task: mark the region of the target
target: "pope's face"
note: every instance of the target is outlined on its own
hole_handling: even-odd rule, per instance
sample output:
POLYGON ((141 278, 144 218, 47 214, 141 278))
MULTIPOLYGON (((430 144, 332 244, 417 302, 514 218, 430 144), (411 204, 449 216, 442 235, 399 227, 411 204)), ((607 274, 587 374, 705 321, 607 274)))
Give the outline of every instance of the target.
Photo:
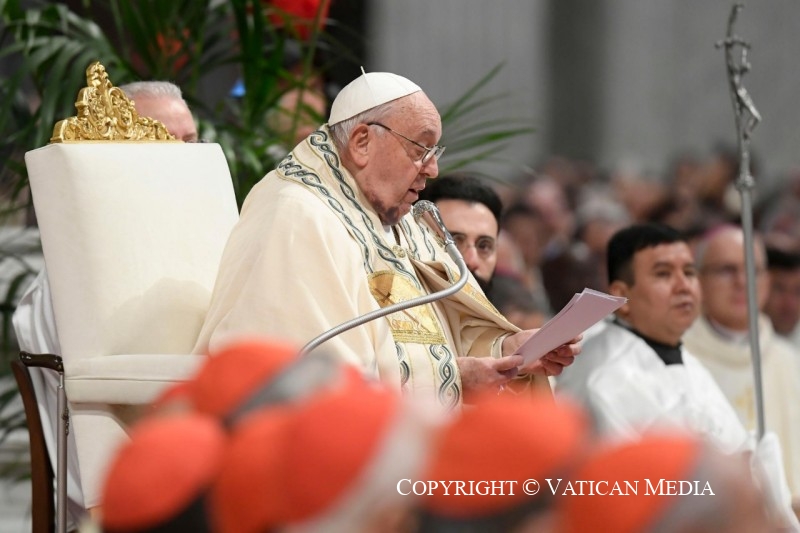
POLYGON ((618 281, 613 284, 618 287, 617 293, 627 297, 628 301, 621 310, 621 316, 643 335, 664 344, 675 345, 699 314, 700 287, 693 257, 688 245, 683 242, 663 244, 643 249, 635 253, 632 263, 633 283, 629 285, 618 281))
POLYGON ((407 137, 423 146, 435 146, 441 135, 441 119, 432 102, 423 93, 419 92, 402 99, 393 112, 380 123, 401 135, 376 125, 370 126, 370 162, 358 179, 360 189, 380 217, 383 224, 392 225, 409 212, 413 203, 419 198, 419 193, 425 186, 426 180, 438 175, 437 161, 433 157, 424 164, 419 161, 426 151, 401 136, 407 137))

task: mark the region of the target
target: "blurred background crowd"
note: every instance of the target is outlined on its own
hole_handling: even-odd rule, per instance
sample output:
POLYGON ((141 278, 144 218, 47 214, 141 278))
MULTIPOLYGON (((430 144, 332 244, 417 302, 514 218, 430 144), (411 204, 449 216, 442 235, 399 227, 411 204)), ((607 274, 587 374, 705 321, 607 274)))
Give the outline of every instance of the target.
MULTIPOLYGON (((494 187, 502 199, 504 208, 498 245, 496 279, 507 278, 520 282, 530 294, 526 308, 531 315, 529 324, 539 323, 562 308, 574 294, 586 287, 604 291, 607 287, 605 250, 609 237, 619 229, 635 223, 650 222, 665 223, 693 239, 724 223, 740 223, 741 200, 736 185, 739 175, 739 155, 735 147, 720 143, 700 152, 677 154, 668 167, 656 176, 632 164, 606 170, 588 161, 556 156, 550 157, 518 179, 515 186, 486 182, 494 187)), ((778 270, 796 270, 800 253, 800 173, 791 173, 777 180, 772 190, 757 189, 754 216, 755 229, 763 236, 770 258, 778 270)), ((798 285, 776 278, 772 303, 767 307, 782 334, 791 334, 799 317, 798 303, 794 303, 794 319, 782 316, 790 311, 776 302, 782 298, 798 298, 798 285)), ((752 171, 758 184, 763 179, 756 156, 752 171)), ((523 299, 516 293, 515 300, 523 299)))

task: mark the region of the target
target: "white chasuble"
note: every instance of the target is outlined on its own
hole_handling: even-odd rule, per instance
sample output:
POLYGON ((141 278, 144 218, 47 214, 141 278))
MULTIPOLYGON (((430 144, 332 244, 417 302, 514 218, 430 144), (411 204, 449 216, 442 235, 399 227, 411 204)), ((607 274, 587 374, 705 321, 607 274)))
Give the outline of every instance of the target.
MULTIPOLYGON (((241 217, 227 244, 208 314, 194 351, 212 350, 230 339, 251 336, 271 336, 291 340, 301 346, 320 334, 356 316, 451 285, 459 271, 432 233, 407 214, 388 232, 341 162, 325 125, 301 142, 281 163, 252 189, 242 208, 241 217)), ((364 374, 411 394, 453 409, 461 404, 462 392, 456 356, 500 356, 502 337, 519 330, 495 311, 471 276, 467 286, 450 298, 392 314, 357 327, 327 341, 321 348, 360 368, 364 374)))

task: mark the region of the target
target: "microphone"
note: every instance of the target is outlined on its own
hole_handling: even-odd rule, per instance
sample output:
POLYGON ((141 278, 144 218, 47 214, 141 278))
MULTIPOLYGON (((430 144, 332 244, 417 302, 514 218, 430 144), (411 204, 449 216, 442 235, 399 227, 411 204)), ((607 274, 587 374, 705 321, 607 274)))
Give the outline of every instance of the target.
POLYGON ((445 250, 457 265, 459 272, 459 280, 448 288, 375 310, 345 322, 325 332, 313 339, 300 350, 300 356, 307 354, 324 342, 346 331, 375 319, 413 307, 430 303, 457 293, 466 283, 468 279, 468 269, 464 260, 457 248, 451 235, 444 225, 437 207, 432 202, 425 200, 419 200, 412 208, 412 213, 418 225, 423 223, 429 227, 437 237, 443 241, 445 250))
POLYGON ((463 263, 464 270, 468 269, 458 249, 455 244, 454 239, 445 226, 442 220, 438 209, 433 202, 426 200, 419 200, 412 208, 412 213, 418 225, 421 220, 425 222, 443 242, 445 250, 450 256, 459 268, 460 273, 462 278, 465 273, 460 271, 463 263))

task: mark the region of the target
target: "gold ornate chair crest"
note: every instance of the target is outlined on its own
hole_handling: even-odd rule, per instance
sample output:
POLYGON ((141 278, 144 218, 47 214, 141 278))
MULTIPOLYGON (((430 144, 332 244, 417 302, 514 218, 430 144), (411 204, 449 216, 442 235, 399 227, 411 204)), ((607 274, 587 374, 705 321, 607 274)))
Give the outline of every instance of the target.
POLYGON ((56 123, 50 143, 78 141, 139 141, 144 140, 155 141, 176 140, 158 120, 138 115, 134 104, 121 89, 112 85, 103 64, 95 62, 86 69, 87 87, 80 89, 76 103, 77 115, 56 123))

